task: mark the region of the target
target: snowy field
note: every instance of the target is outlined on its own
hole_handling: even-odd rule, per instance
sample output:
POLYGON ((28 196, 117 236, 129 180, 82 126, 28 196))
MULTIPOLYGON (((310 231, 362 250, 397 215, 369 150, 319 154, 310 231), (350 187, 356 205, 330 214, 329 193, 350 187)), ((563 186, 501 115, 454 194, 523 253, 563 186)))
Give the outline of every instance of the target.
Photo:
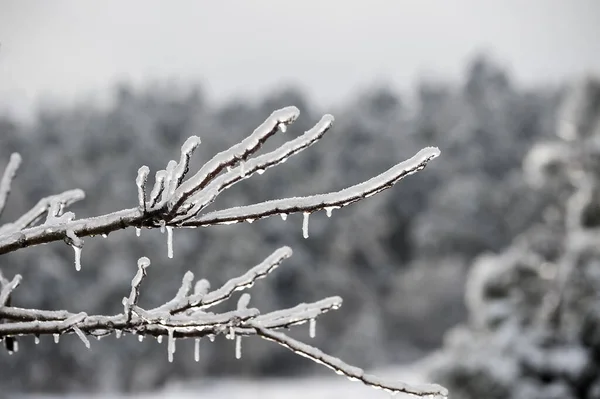
MULTIPOLYGON (((106 394, 90 395, 67 395, 63 396, 43 395, 14 396, 15 398, 30 399, 53 399, 57 398, 80 399, 128 399, 133 398, 154 399, 165 398, 190 399, 194 398, 211 399, 284 399, 298 399, 302 398, 317 399, 328 399, 391 398, 390 394, 386 392, 367 387, 357 382, 351 382, 342 376, 328 375, 321 377, 278 379, 262 379, 251 380, 229 379, 212 380, 206 383, 196 384, 174 384, 160 391, 150 393, 123 395, 106 394)), ((388 378, 396 378, 408 383, 421 383, 426 382, 416 369, 395 368, 373 371, 375 375, 388 378)), ((393 398, 414 398, 414 396, 399 394, 393 398)))

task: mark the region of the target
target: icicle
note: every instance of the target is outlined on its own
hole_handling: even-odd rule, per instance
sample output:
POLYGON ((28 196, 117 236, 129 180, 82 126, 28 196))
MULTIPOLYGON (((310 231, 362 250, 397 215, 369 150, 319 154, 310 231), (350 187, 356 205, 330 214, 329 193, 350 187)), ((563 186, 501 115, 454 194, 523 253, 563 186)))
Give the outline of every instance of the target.
POLYGON ((287 125, 283 123, 279 123, 278 125, 279 129, 282 133, 285 133, 287 130, 287 125))
POLYGON ((174 332, 173 328, 169 328, 168 331, 168 360, 170 363, 173 362, 173 357, 175 350, 175 340, 174 335, 173 337, 174 332))
POLYGON ((37 334, 34 338, 34 341, 37 346, 40 342, 40 338, 37 334))
POLYGON ((80 271, 81 269, 81 254, 82 248, 72 245, 73 248, 75 256, 75 267, 76 271, 80 271))
POLYGON ((163 220, 161 220, 160 223, 160 232, 163 233, 165 232, 166 224, 167 223, 163 220))
POLYGON ((101 238, 107 238, 108 236, 108 234, 104 233, 100 235, 103 237, 101 238))
POLYGON ((74 251, 75 257, 75 267, 77 271, 81 271, 81 251, 84 243, 83 240, 78 237, 73 230, 67 230, 66 233, 65 242, 70 245, 71 245, 74 251))
POLYGON ((242 338, 239 334, 236 338, 235 347, 235 355, 236 359, 240 359, 241 357, 241 340, 242 338))
POLYGON ((60 335, 56 333, 54 335, 53 333, 54 342, 58 344, 59 343, 60 335))
POLYGON ((309 334, 310 338, 314 338, 316 335, 316 320, 315 318, 311 318, 309 322, 309 334))
POLYGON ((173 227, 171 226, 166 226, 167 236, 167 253, 169 259, 173 258, 173 227))
POLYGON ((79 337, 86 347, 86 348, 90 349, 91 347, 89 340, 87 338, 81 329, 74 325, 73 330, 76 334, 79 337))
POLYGON ((13 344, 12 351, 8 352, 11 354, 18 352, 19 348, 19 341, 15 340, 13 340, 13 344))
POLYGON ((122 330, 116 330, 115 332, 115 336, 118 340, 120 338, 122 334, 122 330))
POLYGON ((212 335, 212 334, 208 336, 209 340, 212 342, 216 341, 215 340, 215 335, 212 335))
POLYGON ((136 235, 138 237, 142 236, 141 235, 141 228, 137 227, 135 227, 136 235))
POLYGON ((303 236, 305 239, 309 237, 308 231, 309 219, 310 213, 306 212, 303 215, 303 223, 302 228, 303 236))
POLYGON ((158 344, 162 343, 163 337, 164 336, 160 335, 157 337, 157 343, 160 343, 158 344))
POLYGON ((265 173, 265 170, 263 169, 257 169, 256 173, 257 172, 260 176, 261 175, 265 173))
POLYGON ((250 224, 255 220, 251 218, 247 218, 249 219, 246 219, 246 222, 250 223, 250 224))
POLYGON ((144 338, 144 337, 143 335, 139 335, 138 337, 138 341, 141 342, 143 342, 144 338))
POLYGON ((327 217, 331 217, 332 213, 332 211, 333 211, 335 207, 325 207, 326 215, 327 217))
POLYGON ((195 340, 194 353, 194 360, 197 362, 199 362, 200 358, 200 338, 196 338, 195 340))
POLYGON ((235 332, 233 327, 231 325, 229 329, 229 333, 227 337, 227 338, 232 340, 235 339, 235 332))
POLYGON ((286 220, 288 215, 285 213, 281 213, 280 215, 283 221, 284 221, 286 220))

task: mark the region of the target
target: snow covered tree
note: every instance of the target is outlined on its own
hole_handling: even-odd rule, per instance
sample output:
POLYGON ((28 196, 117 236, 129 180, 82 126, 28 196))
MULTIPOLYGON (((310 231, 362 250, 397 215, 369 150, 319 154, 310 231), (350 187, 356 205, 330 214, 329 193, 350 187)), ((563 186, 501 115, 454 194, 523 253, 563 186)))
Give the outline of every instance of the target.
POLYGON ((538 143, 529 152, 524 163, 525 177, 538 188, 538 195, 548 198, 543 222, 534 225, 515 239, 510 246, 498 254, 483 254, 476 259, 468 277, 465 300, 469 313, 469 324, 458 327, 448 334, 445 348, 432 359, 430 376, 445 384, 456 399, 576 399, 600 398, 600 252, 598 244, 600 237, 600 80, 588 77, 579 82, 568 92, 558 119, 557 131, 559 140, 538 143))
MULTIPOLYGON (((206 212, 206 208, 213 204, 219 195, 237 183, 280 164, 317 142, 332 127, 333 117, 327 114, 314 126, 301 135, 285 142, 274 150, 257 155, 267 140, 279 132, 283 132, 300 116, 297 107, 286 107, 276 111, 249 136, 227 150, 217 153, 190 177, 192 155, 200 144, 200 137, 192 136, 182 144, 179 160, 170 160, 165 169, 155 172, 152 188, 148 186, 150 167, 139 167, 135 183, 138 199, 138 206, 90 218, 78 219, 68 208, 85 197, 83 190, 73 189, 42 198, 35 206, 12 222, 0 226, 0 255, 47 243, 62 241, 73 248, 76 271, 88 262, 83 254, 84 237, 107 236, 114 231, 131 228, 139 236, 144 229, 160 229, 167 237, 167 258, 174 258, 173 237, 175 230, 255 221, 270 216, 279 216, 284 220, 292 213, 302 213, 302 236, 309 238, 309 218, 312 213, 323 210, 328 217, 335 210, 369 197, 391 187, 403 178, 423 169, 440 151, 436 148, 425 148, 406 161, 397 164, 377 176, 347 188, 323 194, 280 199, 206 212)), ((395 393, 399 392, 422 396, 447 396, 447 390, 439 385, 413 386, 396 381, 380 379, 279 331, 308 322, 310 335, 314 337, 317 317, 342 305, 341 297, 331 297, 312 303, 304 303, 285 309, 264 313, 250 306, 250 295, 246 293, 240 296, 234 309, 227 311, 215 310, 215 306, 230 300, 235 292, 249 288, 259 279, 267 276, 293 253, 288 246, 276 250, 262 262, 213 290, 207 279, 196 280, 191 270, 184 274, 179 288, 173 298, 154 308, 143 307, 138 303, 144 279, 153 270, 147 257, 139 258, 129 293, 122 299, 122 311, 114 315, 93 315, 65 310, 45 310, 19 306, 11 298, 22 280, 20 273, 11 278, 0 276, 0 337, 9 353, 18 351, 20 336, 33 336, 36 342, 44 335, 52 335, 57 344, 63 334, 74 334, 89 348, 89 337, 135 335, 141 342, 146 336, 167 341, 168 360, 173 361, 177 340, 194 339, 194 359, 199 360, 201 338, 208 337, 211 341, 220 334, 235 342, 235 358, 241 357, 243 336, 256 336, 272 341, 354 380, 395 393)), ((21 163, 20 155, 13 153, 0 181, 0 215, 4 208, 14 179, 21 163)), ((122 92, 122 101, 127 101, 127 92, 122 92)), ((144 145, 142 140, 131 145, 144 145)))

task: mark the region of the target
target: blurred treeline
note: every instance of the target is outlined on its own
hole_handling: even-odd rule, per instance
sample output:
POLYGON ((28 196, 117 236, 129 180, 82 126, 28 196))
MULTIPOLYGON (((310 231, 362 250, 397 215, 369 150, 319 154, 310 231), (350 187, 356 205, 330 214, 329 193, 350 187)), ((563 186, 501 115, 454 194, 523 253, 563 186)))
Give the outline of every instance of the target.
MULTIPOLYGON (((88 197, 71 209, 81 218, 137 206, 135 176, 140 165, 148 165, 153 172, 164 168, 170 159, 178 159, 180 145, 193 133, 203 140, 194 157, 195 167, 245 137, 276 108, 295 104, 303 114, 288 132, 272 139, 269 148, 311 127, 325 111, 337 117, 333 129, 316 145, 261 176, 255 176, 223 194, 213 209, 283 197, 331 191, 360 182, 413 155, 424 146, 437 145, 443 153, 423 171, 405 179, 395 188, 344 209, 310 217, 310 239, 302 239, 301 215, 263 220, 254 223, 175 232, 175 259, 166 258, 166 236, 145 229, 137 239, 133 230, 113 233, 107 238, 87 238, 82 257, 83 271, 75 272, 71 248, 59 242, 2 256, 0 266, 8 277, 20 272, 25 280, 12 297, 14 306, 106 313, 119 313, 140 256, 148 256, 153 263, 142 289, 141 306, 157 306, 173 296, 186 269, 210 280, 214 287, 247 270, 281 245, 291 245, 295 255, 270 277, 251 288, 252 304, 266 311, 338 294, 344 298, 344 307, 319 319, 314 345, 357 366, 368 367, 412 361, 441 345, 444 332, 467 317, 463 297, 466 275, 472 261, 480 252, 499 252, 528 227, 542 221, 548 204, 557 200, 546 187, 528 183, 523 172, 523 160, 534 144, 554 137, 563 89, 558 87, 523 88, 513 82, 507 72, 482 56, 467 65, 462 83, 425 82, 416 83, 414 93, 405 96, 381 86, 362 93, 336 109, 315 109, 299 89, 286 89, 252 102, 234 100, 217 107, 204 97, 201 89, 157 85, 136 91, 124 83, 115 89, 114 102, 107 110, 84 105, 58 110, 41 109, 32 125, 0 117, 0 160, 7 161, 11 152, 19 151, 25 160, 1 222, 9 222, 33 206, 39 198, 73 188, 84 189, 88 197)), ((23 391, 75 391, 148 390, 173 380, 186 380, 231 374, 249 376, 326 371, 274 344, 251 338, 244 340, 243 359, 235 360, 232 341, 202 342, 200 363, 193 362, 193 342, 178 342, 174 363, 168 363, 166 345, 129 336, 94 341, 89 352, 75 336, 64 336, 58 345, 45 336, 37 347, 31 338, 21 338, 20 351, 12 355, 0 350, 0 389, 23 391)), ((294 335, 309 341, 307 328, 299 327, 294 335)))

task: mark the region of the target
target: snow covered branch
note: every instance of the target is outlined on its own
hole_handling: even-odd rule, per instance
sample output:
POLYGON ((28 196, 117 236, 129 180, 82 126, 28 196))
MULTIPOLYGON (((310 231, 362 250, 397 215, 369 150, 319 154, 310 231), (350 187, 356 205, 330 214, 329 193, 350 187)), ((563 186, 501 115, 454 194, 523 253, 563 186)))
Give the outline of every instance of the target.
MULTIPOLYGON (((338 297, 330 297, 314 303, 303 303, 291 308, 261 314, 258 309, 247 307, 251 298, 247 293, 240 297, 236 310, 220 313, 210 313, 207 309, 231 298, 235 291, 250 288, 257 279, 265 277, 276 269, 284 259, 289 258, 293 251, 288 247, 282 247, 246 273, 225 283, 222 287, 210 292, 190 292, 194 275, 189 271, 184 277, 175 299, 155 309, 146 310, 137 305, 142 280, 146 275, 150 261, 144 257, 139 259, 137 272, 131 281, 131 294, 123 299, 124 311, 120 314, 108 316, 102 315, 88 315, 84 312, 74 313, 66 310, 54 311, 18 308, 7 305, 7 298, 22 280, 19 274, 11 281, 1 278, 0 303, 0 319, 5 320, 0 326, 0 340, 14 340, 15 336, 34 335, 37 343, 40 336, 52 334, 56 343, 62 334, 76 334, 86 346, 91 347, 87 336, 100 338, 112 334, 119 336, 126 334, 135 334, 140 340, 149 335, 161 340, 164 335, 169 339, 168 358, 172 362, 175 349, 175 340, 179 338, 199 338, 209 336, 212 340, 217 334, 236 341, 236 357, 241 357, 241 337, 254 335, 276 342, 299 354, 331 368, 338 373, 372 386, 394 392, 409 393, 420 396, 432 395, 447 396, 445 389, 436 385, 416 387, 394 381, 385 381, 364 373, 361 369, 346 364, 340 360, 324 353, 318 349, 293 339, 281 332, 275 331, 310 322, 310 336, 314 337, 314 323, 318 317, 330 310, 339 309, 343 300, 338 297)), ((201 286, 209 288, 205 280, 198 280, 201 286)))
MULTIPOLYGON (((57 241, 65 241, 74 248, 76 256, 80 255, 83 241, 77 239, 85 236, 106 235, 114 231, 134 226, 139 233, 141 228, 154 228, 167 229, 170 244, 174 228, 203 226, 251 221, 278 213, 285 217, 288 213, 300 212, 304 213, 303 234, 308 238, 308 216, 315 211, 325 210, 329 216, 333 210, 371 196, 392 186, 404 177, 422 169, 440 153, 436 148, 425 148, 409 160, 399 163, 383 173, 367 181, 337 192, 277 200, 202 214, 202 211, 216 199, 218 195, 235 184, 280 164, 317 142, 333 125, 333 117, 327 114, 311 129, 299 136, 288 141, 275 150, 252 158, 267 140, 278 132, 286 131, 288 126, 297 119, 299 112, 296 107, 288 107, 276 111, 246 139, 213 157, 192 176, 186 180, 191 156, 201 141, 196 135, 191 137, 182 145, 179 163, 171 159, 165 169, 156 172, 154 186, 148 195, 146 188, 150 171, 146 166, 140 167, 135 181, 139 206, 104 215, 85 219, 75 219, 74 213, 64 211, 69 205, 84 198, 84 192, 77 189, 43 198, 29 211, 15 221, 0 227, 0 255, 30 246, 57 241)), ((0 184, 0 212, 4 206, 20 160, 19 154, 13 154, 0 184)), ((172 245, 168 254, 172 257, 172 245)))
MULTIPOLYGON (((164 170, 155 171, 152 190, 147 187, 150 168, 141 165, 135 179, 137 202, 135 207, 96 217, 78 219, 66 208, 85 197, 83 190, 71 190, 41 199, 34 207, 11 223, 0 226, 0 255, 35 245, 61 240, 74 249, 76 271, 81 269, 82 237, 108 234, 114 231, 134 227, 138 236, 143 228, 158 228, 167 234, 167 256, 173 258, 173 229, 245 222, 277 214, 285 220, 289 213, 303 213, 302 233, 307 239, 309 214, 322 210, 330 217, 332 211, 369 197, 391 187, 404 177, 418 172, 440 154, 437 148, 425 148, 409 159, 366 181, 336 192, 275 200, 207 213, 202 213, 221 193, 235 184, 278 165, 319 141, 332 126, 334 117, 326 115, 312 128, 270 152, 256 155, 266 141, 276 133, 285 131, 299 116, 298 108, 288 107, 276 111, 248 137, 230 148, 217 154, 186 180, 192 154, 201 142, 199 137, 191 136, 182 146, 179 161, 170 160, 164 170)), ((251 288, 257 280, 268 277, 293 252, 287 247, 282 247, 242 275, 211 291, 210 283, 204 279, 196 280, 191 270, 182 277, 181 285, 172 299, 153 309, 144 309, 139 303, 143 280, 147 276, 150 260, 145 257, 139 259, 129 295, 122 298, 123 312, 116 315, 91 315, 63 310, 45 310, 16 307, 11 304, 11 296, 22 280, 19 274, 9 281, 0 274, 0 339, 11 353, 18 349, 15 337, 22 335, 33 335, 38 343, 40 335, 52 334, 56 343, 62 334, 76 334, 89 349, 88 336, 100 338, 109 335, 136 334, 141 341, 147 336, 156 337, 159 342, 166 336, 169 361, 173 361, 176 339, 195 338, 194 358, 198 361, 200 338, 222 335, 235 341, 235 357, 241 357, 241 337, 254 335, 272 341, 354 380, 395 393, 400 392, 421 396, 448 396, 443 386, 431 385, 417 387, 394 381, 381 380, 322 352, 318 349, 295 340, 279 331, 305 323, 309 323, 309 336, 314 337, 318 317, 341 306, 342 298, 331 297, 312 303, 302 303, 291 308, 262 313, 258 309, 250 307, 250 294, 244 293, 238 300, 235 310, 212 314, 209 309, 218 304, 231 299, 235 292, 251 288)), ((0 182, 0 215, 4 207, 21 159, 18 154, 13 154, 0 182)))

